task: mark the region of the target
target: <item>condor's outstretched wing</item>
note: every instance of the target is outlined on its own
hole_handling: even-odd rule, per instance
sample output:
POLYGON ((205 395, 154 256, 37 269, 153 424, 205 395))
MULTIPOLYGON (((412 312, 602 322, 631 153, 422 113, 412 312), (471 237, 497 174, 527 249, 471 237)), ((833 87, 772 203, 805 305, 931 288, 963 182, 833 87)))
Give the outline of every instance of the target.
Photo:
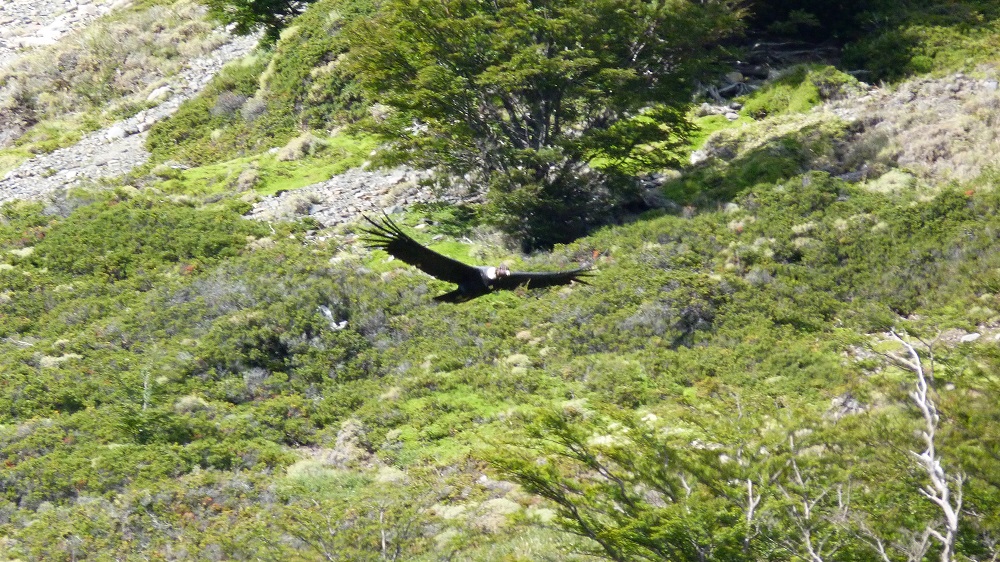
POLYGON ((520 286, 526 285, 530 288, 537 288, 568 284, 572 282, 587 284, 583 278, 594 273, 589 268, 581 268, 577 269, 552 272, 512 272, 507 276, 497 279, 493 284, 494 289, 512 290, 520 286))
POLYGON ((368 247, 382 249, 399 260, 416 267, 428 274, 444 281, 460 284, 472 277, 479 278, 478 270, 457 260, 447 257, 425 247, 407 235, 385 214, 379 223, 367 216, 361 215, 375 228, 361 228, 368 235, 364 240, 368 247))

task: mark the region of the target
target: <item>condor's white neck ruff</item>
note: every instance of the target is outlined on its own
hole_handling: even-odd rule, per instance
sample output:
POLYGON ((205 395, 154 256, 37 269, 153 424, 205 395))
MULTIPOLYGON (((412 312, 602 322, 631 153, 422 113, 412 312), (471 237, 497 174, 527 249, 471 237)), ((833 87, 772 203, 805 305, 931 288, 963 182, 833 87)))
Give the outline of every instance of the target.
POLYGON ((497 268, 495 267, 488 267, 486 270, 486 275, 489 280, 496 280, 497 278, 497 268))

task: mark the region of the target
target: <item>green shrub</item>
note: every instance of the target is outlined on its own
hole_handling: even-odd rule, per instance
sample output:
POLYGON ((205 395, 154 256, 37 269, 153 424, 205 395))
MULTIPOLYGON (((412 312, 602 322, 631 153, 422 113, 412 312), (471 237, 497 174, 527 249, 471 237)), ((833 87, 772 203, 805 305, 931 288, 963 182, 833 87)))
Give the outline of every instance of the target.
POLYGON ((264 235, 264 226, 245 221, 238 214, 225 210, 202 210, 178 204, 159 204, 143 198, 126 200, 110 199, 80 208, 52 228, 43 240, 36 244, 32 258, 39 266, 70 275, 87 275, 100 274, 110 281, 121 280, 182 262, 207 262, 239 254, 246 243, 246 234, 264 235))
POLYGON ((354 84, 354 79, 340 64, 345 47, 339 30, 354 18, 363 17, 372 9, 370 0, 319 0, 294 19, 271 50, 225 67, 197 97, 184 103, 174 115, 155 124, 146 143, 154 162, 176 160, 195 165, 204 165, 260 152, 286 143, 304 130, 327 130, 358 118, 365 106, 354 84))
POLYGON ((805 116, 787 115, 749 123, 737 128, 719 130, 706 140, 703 149, 708 156, 706 160, 690 167, 679 176, 668 180, 664 186, 665 195, 678 202, 703 207, 733 200, 742 192, 753 187, 784 181, 812 169, 836 169, 846 165, 839 161, 838 150, 849 130, 849 124, 836 118, 821 114, 810 114, 805 116))
POLYGON ((851 68, 864 69, 868 80, 899 80, 913 74, 970 70, 981 64, 995 60, 1000 44, 997 40, 997 30, 1000 25, 1000 14, 995 3, 969 0, 945 4, 938 2, 918 2, 877 12, 871 20, 882 24, 847 43, 844 50, 844 64, 851 68))
POLYGON ((216 109, 221 106, 232 107, 236 100, 249 100, 257 90, 259 76, 268 61, 258 55, 225 66, 198 96, 182 104, 178 111, 168 118, 157 122, 150 131, 147 140, 147 149, 152 153, 151 158, 154 163, 175 160, 197 165, 226 159, 248 150, 260 150, 260 146, 247 136, 249 126, 240 111, 224 111, 216 109), (212 132, 224 129, 227 134, 219 135, 212 132))

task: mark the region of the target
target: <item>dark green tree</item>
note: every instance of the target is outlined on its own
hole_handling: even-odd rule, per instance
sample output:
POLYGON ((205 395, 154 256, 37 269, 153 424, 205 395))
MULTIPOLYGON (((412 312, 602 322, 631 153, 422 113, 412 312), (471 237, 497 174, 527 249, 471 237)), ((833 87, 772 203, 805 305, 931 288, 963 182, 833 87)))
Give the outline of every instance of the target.
POLYGON ((207 7, 211 16, 222 23, 228 25, 233 24, 235 33, 242 35, 247 35, 260 29, 264 30, 266 39, 270 41, 276 40, 281 30, 289 20, 303 12, 307 6, 316 0, 202 0, 203 4, 207 7))
POLYGON ((568 241, 584 233, 588 226, 607 219, 610 206, 622 199, 632 184, 625 179, 639 170, 659 169, 675 163, 677 149, 690 129, 684 115, 694 77, 703 70, 718 39, 738 29, 738 14, 724 1, 691 2, 684 0, 387 0, 374 18, 356 23, 350 36, 352 66, 372 100, 389 109, 378 113, 376 129, 392 142, 387 161, 408 161, 437 169, 442 177, 451 177, 489 191, 493 218, 532 247, 568 241))

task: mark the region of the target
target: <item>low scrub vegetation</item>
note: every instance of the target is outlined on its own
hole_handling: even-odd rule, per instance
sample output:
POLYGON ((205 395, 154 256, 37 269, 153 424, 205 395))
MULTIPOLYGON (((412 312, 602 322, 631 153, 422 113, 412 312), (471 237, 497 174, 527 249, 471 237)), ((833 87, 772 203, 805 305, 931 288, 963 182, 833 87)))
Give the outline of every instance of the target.
MULTIPOLYGON (((541 545, 511 543, 512 521, 557 520, 589 537, 577 547, 615 558, 701 551, 720 556, 787 559, 805 548, 798 505, 822 494, 811 529, 841 539, 833 554, 867 557, 876 551, 863 534, 898 543, 936 521, 935 508, 919 492, 924 473, 911 460, 913 414, 906 394, 913 377, 865 350, 867 335, 895 326, 932 339, 936 329, 980 330, 999 321, 992 236, 1000 203, 995 194, 945 191, 930 199, 911 192, 875 193, 816 172, 741 190, 726 209, 701 209, 692 216, 655 215, 581 239, 548 260, 595 260, 599 273, 588 287, 497 295, 459 306, 432 304, 438 281, 361 251, 350 235, 304 245, 300 225, 247 223, 234 203, 196 208, 126 193, 99 196, 64 215, 43 214, 42 205, 5 205, 1 352, 7 367, 0 406, 8 421, 2 430, 5 530, 12 553, 30 557, 68 556, 85 551, 127 555, 175 548, 239 558, 253 551, 308 558, 350 547, 363 557, 392 551, 416 559, 453 555, 486 560, 499 549, 534 556, 541 545), (614 480, 620 469, 630 473, 628 519, 607 518, 614 480), (890 498, 907 506, 894 515, 881 508, 890 498), (144 531, 153 517, 170 533, 144 531), (324 520, 339 520, 340 532, 316 524, 324 520), (849 488, 850 505, 836 503, 849 488), (638 537, 665 536, 653 545, 638 537)), ((985 415, 976 393, 991 391, 977 371, 990 363, 989 344, 941 345, 934 348, 938 387, 937 404, 949 415, 938 433, 949 474, 963 474, 967 502, 990 502, 989 460, 961 449, 963 440, 992 438, 960 418, 985 415)), ((463 214, 436 210, 430 235, 463 236, 463 214)), ((961 528, 990 537, 991 519, 969 516, 961 528)), ((966 553, 990 548, 970 537, 961 544, 966 553)))
MULTIPOLYGON (((150 132, 154 163, 119 183, 0 206, 0 551, 16 559, 537 560, 986 560, 1000 557, 997 413, 1000 323, 1000 191, 989 163, 995 92, 963 98, 963 86, 946 94, 956 102, 934 119, 926 107, 882 104, 869 120, 851 117, 892 96, 924 96, 941 83, 920 78, 879 94, 830 67, 799 67, 746 98, 738 120, 704 118, 695 162, 667 174, 656 205, 543 252, 524 254, 496 228, 496 200, 480 206, 415 205, 392 216, 418 241, 457 259, 529 269, 593 265, 587 284, 492 294, 457 306, 431 300, 449 286, 365 246, 356 224, 318 232, 314 220, 257 222, 244 218, 256 195, 316 182, 371 155, 374 139, 332 130, 365 114, 375 120, 388 108, 368 106, 342 63, 342 25, 372 7, 365 2, 317 0, 265 51, 227 66, 206 90, 150 132), (967 133, 971 142, 928 149, 934 127, 967 133)), ((775 11, 770 24, 810 26, 809 15, 775 11)), ((677 137, 668 146, 685 159, 687 140, 677 137)), ((912 18, 927 3, 911 1, 901 13, 912 18)), ((120 16, 161 8, 149 1, 120 16)), ((619 172, 635 179, 625 151, 619 172)), ((988 26, 989 6, 950 3, 980 10, 988 26)))
POLYGON ((148 165, 134 172, 134 183, 174 196, 191 196, 201 199, 218 199, 221 195, 252 194, 270 195, 283 190, 295 189, 327 180, 335 175, 363 164, 377 144, 373 138, 343 134, 329 138, 322 138, 309 134, 289 141, 287 145, 278 150, 190 167, 172 161, 156 165, 148 165))
POLYGON ((825 102, 844 98, 861 91, 861 87, 856 79, 839 71, 831 66, 796 66, 784 71, 783 75, 767 83, 762 90, 743 100, 741 112, 756 119, 768 116, 775 116, 787 113, 803 113, 825 102))
POLYGON ((975 69, 980 64, 994 62, 1000 52, 1000 45, 997 41, 997 29, 1000 24, 1000 11, 995 3, 983 0, 964 0, 959 2, 945 3, 928 0, 903 3, 886 2, 879 8, 865 14, 869 30, 856 41, 847 45, 844 52, 846 65, 864 69, 874 79, 898 80, 914 74, 950 72, 975 69))
POLYGON ((342 65, 345 46, 340 30, 348 22, 371 8, 366 1, 320 0, 308 8, 281 36, 271 48, 228 66, 193 100, 183 105, 176 114, 156 125, 150 133, 148 145, 155 162, 174 161, 192 165, 201 165, 258 153, 269 148, 282 146, 305 131, 317 131, 324 135, 360 117, 366 108, 350 74, 342 65))

